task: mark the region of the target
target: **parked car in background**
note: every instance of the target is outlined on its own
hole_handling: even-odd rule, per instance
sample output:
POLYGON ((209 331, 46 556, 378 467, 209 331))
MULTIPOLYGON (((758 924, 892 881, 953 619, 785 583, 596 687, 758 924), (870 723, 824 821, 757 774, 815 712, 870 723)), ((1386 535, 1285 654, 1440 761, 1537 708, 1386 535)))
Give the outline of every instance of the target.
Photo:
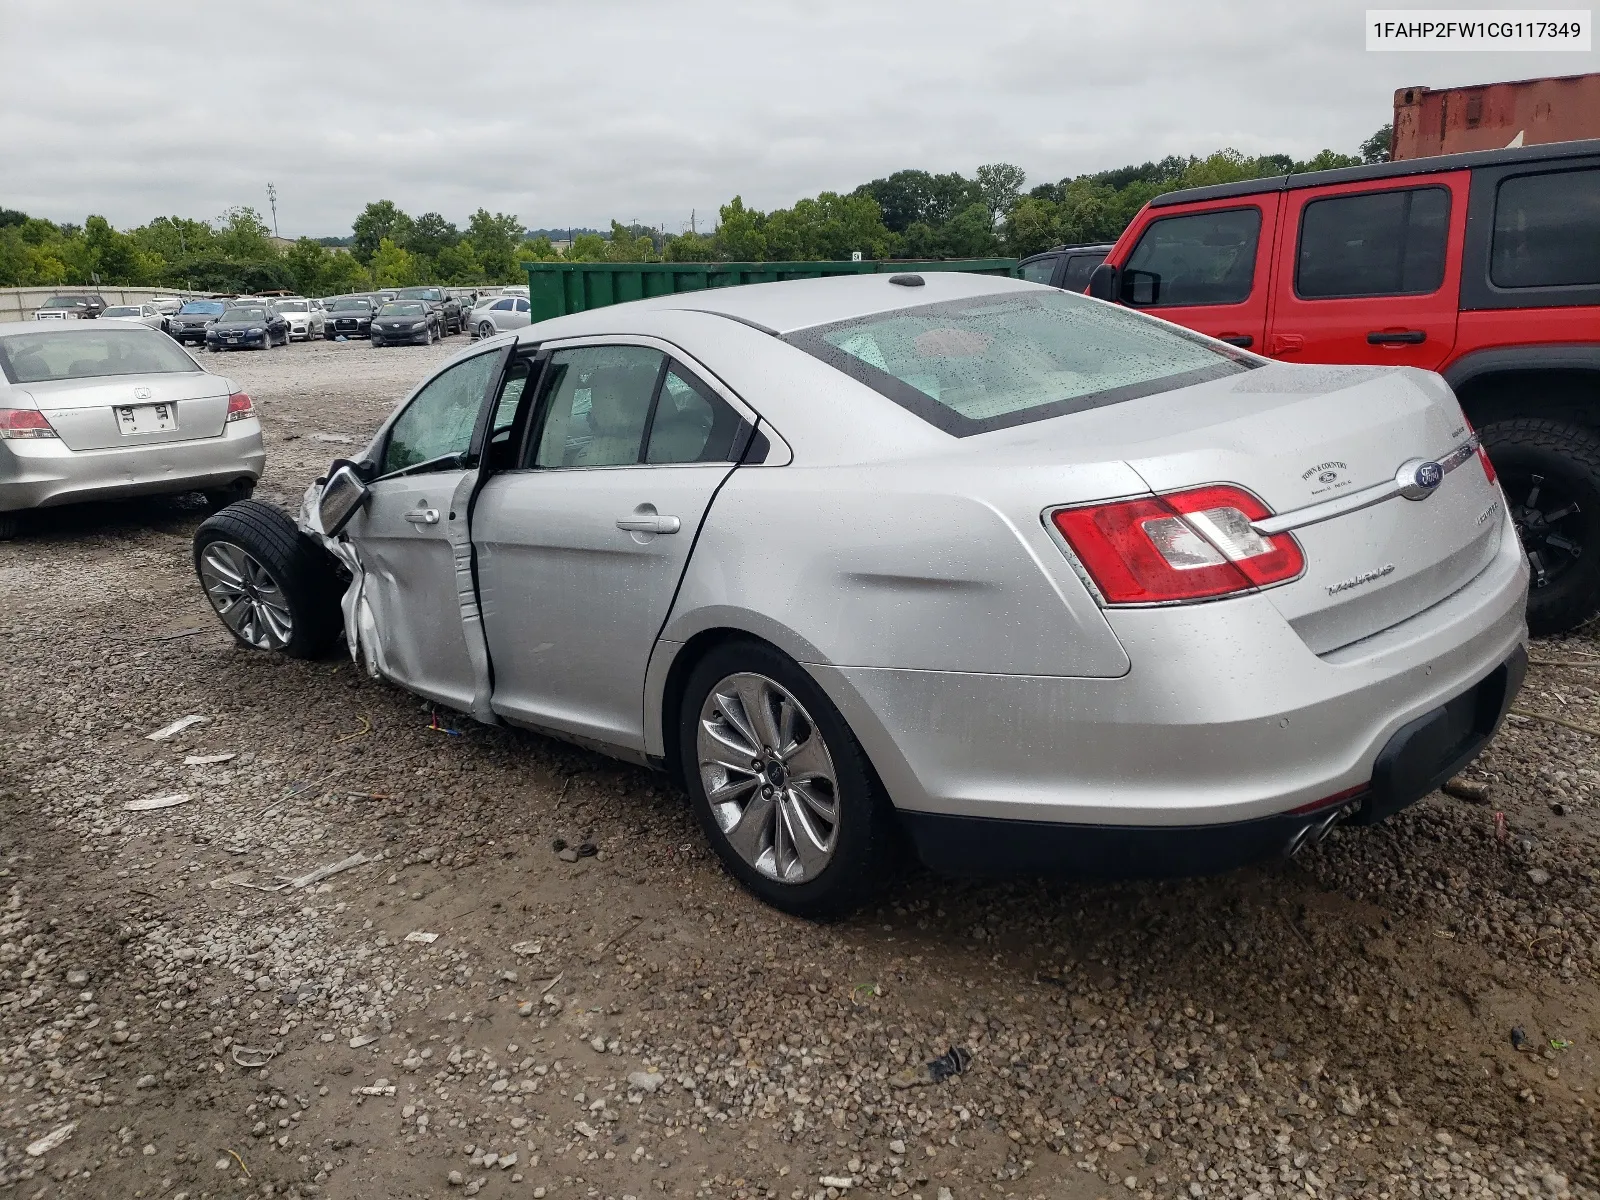
POLYGON ((297 297, 274 299, 273 306, 288 323, 290 340, 308 340, 323 336, 325 325, 325 314, 320 302, 316 300, 297 297))
POLYGON ((366 337, 370 335, 371 320, 376 306, 370 298, 364 295, 349 295, 330 298, 327 302, 324 327, 324 337, 329 340, 342 336, 348 338, 366 337))
POLYGON ((496 333, 528 326, 531 321, 529 300, 524 297, 506 295, 486 298, 468 317, 474 338, 493 337, 496 333))
POLYGON ((282 511, 250 501, 210 517, 195 535, 195 566, 211 603, 243 644, 315 656, 343 631, 358 662, 433 703, 562 737, 679 775, 728 870, 771 904, 812 917, 849 910, 877 885, 898 824, 938 870, 1163 875, 1212 871, 1312 845, 1337 823, 1374 824, 1425 795, 1481 752, 1516 695, 1524 669, 1526 566, 1501 495, 1448 387, 1424 371, 1280 364, 1090 298, 1005 277, 929 272, 844 276, 675 294, 563 317, 472 347, 431 372, 362 448, 306 494, 300 528, 282 511), (272 631, 246 621, 251 597, 228 578, 242 553, 288 614, 272 631))
POLYGON ((41 320, 96 319, 107 306, 107 302, 99 294, 63 294, 48 298, 42 306, 34 312, 34 319, 41 320))
POLYGON ((168 320, 152 303, 142 303, 129 305, 116 305, 107 307, 101 314, 101 319, 110 320, 131 321, 161 332, 167 332, 168 320))
POLYGON ((265 463, 261 432, 250 397, 228 379, 209 373, 171 339, 129 320, 42 327, 21 323, 0 325, 0 538, 17 534, 28 510, 72 502, 201 490, 215 506, 249 497, 265 463))
POLYGON ((1442 373, 1489 450, 1532 569, 1529 626, 1541 635, 1572 630, 1600 610, 1600 144, 1600 139, 1432 157, 1241 182, 1162 195, 1152 200, 1126 229, 1094 280, 1093 293, 1284 361, 1409 366, 1442 373))
POLYGON ((169 333, 181 343, 194 342, 198 344, 205 342, 205 329, 225 311, 225 301, 214 299, 187 300, 169 322, 169 333))
POLYGON ((178 314, 184 301, 176 297, 153 297, 150 302, 162 315, 170 319, 178 314))
POLYGON ((383 305, 372 318, 370 336, 372 346, 379 347, 395 344, 413 344, 431 345, 435 338, 441 336, 442 316, 440 309, 425 300, 397 300, 383 305))
POLYGON ((465 331, 466 319, 460 301, 440 287, 413 287, 399 289, 397 300, 419 300, 426 301, 437 309, 440 323, 439 336, 448 336, 465 331))
POLYGON ((268 349, 277 344, 287 345, 289 340, 289 326, 287 320, 276 312, 272 305, 260 303, 235 303, 229 305, 220 317, 207 327, 205 338, 208 350, 215 352, 227 349, 268 349))
POLYGON ((1073 292, 1086 292, 1092 273, 1105 259, 1113 247, 1110 243, 1058 246, 1051 250, 1022 260, 1018 267, 1019 277, 1033 282, 1052 285, 1073 292))

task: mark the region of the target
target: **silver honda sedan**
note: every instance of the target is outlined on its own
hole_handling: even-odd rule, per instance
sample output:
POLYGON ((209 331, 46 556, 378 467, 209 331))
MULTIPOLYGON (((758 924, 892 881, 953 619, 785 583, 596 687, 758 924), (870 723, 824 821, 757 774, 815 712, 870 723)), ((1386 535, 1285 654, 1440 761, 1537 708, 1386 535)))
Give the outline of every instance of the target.
POLYGON ((30 509, 74 502, 200 490, 217 507, 249 496, 265 461, 260 425, 250 398, 227 378, 208 373, 175 340, 132 321, 0 325, 0 537, 15 536, 30 509))
POLYGON ((1517 692, 1524 671, 1526 566, 1502 495, 1448 386, 1419 369, 1286 365, 1086 297, 999 277, 931 273, 786 282, 662 297, 553 320, 473 346, 421 383, 358 453, 309 490, 299 523, 253 502, 215 514, 196 535, 195 565, 212 604, 243 643, 303 655, 322 653, 340 633, 373 674, 486 723, 522 726, 668 771, 681 780, 727 868, 766 901, 806 916, 842 913, 868 894, 899 831, 940 871, 1167 875, 1213 871, 1314 845, 1336 823, 1372 824, 1425 795, 1481 751, 1517 692))

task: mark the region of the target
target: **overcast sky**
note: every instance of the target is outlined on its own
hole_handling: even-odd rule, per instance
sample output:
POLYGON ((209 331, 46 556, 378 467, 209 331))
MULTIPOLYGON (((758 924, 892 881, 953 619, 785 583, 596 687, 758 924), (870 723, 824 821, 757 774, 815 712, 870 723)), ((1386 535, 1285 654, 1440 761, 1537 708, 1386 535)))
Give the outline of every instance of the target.
POLYGON ((678 232, 697 208, 701 227, 733 193, 764 210, 909 167, 966 173, 991 160, 1020 164, 1030 184, 1178 153, 1350 150, 1390 117, 1393 90, 1406 84, 1447 85, 1599 70, 1595 54, 1366 53, 1363 5, 1332 0, 1234 0, 1230 3, 1051 0, 549 0, 281 0, 263 4, 0 1, 0 205, 63 221, 98 213, 125 228, 171 212, 209 219, 237 204, 267 209, 265 185, 275 183, 282 235, 344 235, 366 201, 387 197, 414 214, 433 209, 460 223, 480 204, 546 227, 638 220, 678 232))

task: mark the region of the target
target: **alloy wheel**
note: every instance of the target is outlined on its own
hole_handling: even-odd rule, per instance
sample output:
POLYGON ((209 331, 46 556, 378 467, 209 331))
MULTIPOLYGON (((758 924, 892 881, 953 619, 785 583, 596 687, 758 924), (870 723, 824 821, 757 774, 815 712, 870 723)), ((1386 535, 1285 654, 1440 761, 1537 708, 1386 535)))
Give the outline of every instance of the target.
POLYGON ((1577 522, 1562 524, 1582 510, 1559 483, 1533 473, 1525 479, 1502 479, 1514 524, 1528 558, 1532 588, 1548 587, 1573 567, 1582 554, 1581 529, 1577 522))
POLYGON ((219 540, 207 545, 200 556, 199 571, 204 589, 213 608, 239 639, 258 649, 282 650, 293 636, 293 618, 287 599, 278 583, 254 556, 235 543, 219 540))
POLYGON ((754 672, 726 676, 708 694, 701 711, 697 739, 700 774, 710 808, 725 838, 740 858, 759 873, 778 882, 795 885, 816 878, 831 862, 838 839, 840 817, 837 773, 820 729, 800 702, 776 681, 754 672))

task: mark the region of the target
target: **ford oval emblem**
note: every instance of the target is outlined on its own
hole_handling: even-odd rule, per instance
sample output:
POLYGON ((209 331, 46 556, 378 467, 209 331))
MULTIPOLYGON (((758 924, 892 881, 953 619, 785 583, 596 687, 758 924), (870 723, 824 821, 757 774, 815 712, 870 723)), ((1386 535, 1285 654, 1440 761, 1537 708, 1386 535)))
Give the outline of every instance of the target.
POLYGON ((1431 491, 1435 489, 1441 484, 1444 477, 1444 470, 1438 462, 1432 461, 1426 461, 1417 466, 1414 473, 1414 480, 1417 487, 1431 491))
POLYGON ((151 389, 147 387, 136 387, 133 391, 134 399, 149 399, 152 395, 151 389))

